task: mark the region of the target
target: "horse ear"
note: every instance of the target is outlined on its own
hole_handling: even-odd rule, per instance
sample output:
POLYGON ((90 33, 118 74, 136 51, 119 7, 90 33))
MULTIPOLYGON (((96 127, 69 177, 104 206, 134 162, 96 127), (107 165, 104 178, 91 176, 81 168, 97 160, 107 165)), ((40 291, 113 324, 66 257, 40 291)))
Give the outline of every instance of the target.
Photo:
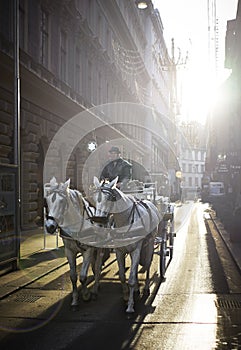
POLYGON ((57 183, 56 179, 57 178, 53 177, 52 178, 50 181, 50 187, 56 187, 57 183))
POLYGON ((108 187, 111 188, 116 187, 116 185, 118 181, 118 176, 108 184, 108 187))
POLYGON ((68 179, 64 184, 63 186, 65 190, 66 189, 70 187, 70 179, 68 179))
POLYGON ((96 176, 94 176, 94 180, 93 181, 96 188, 100 188, 101 186, 101 184, 96 176))

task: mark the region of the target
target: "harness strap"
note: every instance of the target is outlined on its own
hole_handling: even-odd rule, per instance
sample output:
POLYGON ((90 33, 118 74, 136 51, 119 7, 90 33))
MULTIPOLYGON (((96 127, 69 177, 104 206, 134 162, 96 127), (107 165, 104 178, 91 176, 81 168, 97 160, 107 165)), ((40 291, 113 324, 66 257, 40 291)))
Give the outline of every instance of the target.
POLYGON ((54 217, 50 216, 46 214, 46 219, 48 220, 49 219, 55 221, 54 217))
POLYGON ((131 222, 131 223, 129 227, 127 232, 129 232, 134 222, 134 219, 135 209, 138 215, 141 220, 141 221, 144 228, 144 223, 137 204, 141 204, 145 209, 149 211, 149 215, 150 213, 148 205, 140 200, 140 201, 133 200, 133 204, 129 217, 129 219, 132 215, 131 222))
POLYGON ((93 215, 93 214, 90 208, 89 202, 83 197, 82 196, 82 201, 84 206, 84 210, 85 210, 87 214, 89 219, 94 216, 93 215))
POLYGON ((88 250, 87 249, 86 245, 82 243, 77 240, 73 239, 70 235, 61 228, 60 229, 60 237, 67 240, 75 241, 75 242, 79 247, 80 248, 84 251, 88 250))

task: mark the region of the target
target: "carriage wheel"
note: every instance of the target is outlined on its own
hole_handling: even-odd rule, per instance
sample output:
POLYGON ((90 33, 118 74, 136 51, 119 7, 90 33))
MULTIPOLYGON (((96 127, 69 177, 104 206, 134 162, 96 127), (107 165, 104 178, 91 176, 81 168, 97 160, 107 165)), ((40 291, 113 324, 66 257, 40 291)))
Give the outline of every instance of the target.
POLYGON ((164 229, 162 235, 162 240, 160 245, 159 260, 159 270, 161 278, 164 279, 166 270, 167 260, 167 250, 166 233, 166 229, 164 229))
POLYGON ((169 243, 170 259, 174 258, 173 257, 173 253, 174 243, 174 239, 175 235, 173 231, 173 223, 171 220, 169 223, 169 243))
POLYGON ((170 245, 169 249, 170 253, 170 261, 173 257, 173 247, 174 241, 173 236, 174 235, 170 234, 170 245))

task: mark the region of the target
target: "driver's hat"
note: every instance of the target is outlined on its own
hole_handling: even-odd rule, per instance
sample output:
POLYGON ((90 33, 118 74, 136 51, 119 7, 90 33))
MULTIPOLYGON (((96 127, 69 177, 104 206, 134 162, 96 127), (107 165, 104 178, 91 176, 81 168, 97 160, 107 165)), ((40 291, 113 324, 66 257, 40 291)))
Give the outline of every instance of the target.
POLYGON ((109 151, 109 153, 115 153, 120 154, 121 153, 118 147, 114 146, 113 145, 109 151))

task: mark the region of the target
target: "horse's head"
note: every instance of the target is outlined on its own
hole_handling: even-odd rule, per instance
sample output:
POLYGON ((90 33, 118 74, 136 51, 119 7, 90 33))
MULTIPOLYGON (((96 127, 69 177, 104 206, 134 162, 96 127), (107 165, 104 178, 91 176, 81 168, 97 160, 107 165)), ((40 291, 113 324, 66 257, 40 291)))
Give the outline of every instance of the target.
POLYGON ((120 197, 120 192, 116 187, 116 185, 118 181, 118 177, 117 177, 112 181, 108 183, 99 182, 99 181, 96 176, 95 178, 94 176, 94 184, 95 188, 93 192, 92 196, 96 209, 95 218, 91 218, 96 221, 104 223, 106 218, 108 218, 109 214, 114 212, 115 210, 115 204, 120 197))
POLYGON ((45 196, 47 204, 48 210, 48 214, 46 222, 46 227, 48 232, 52 233, 54 233, 50 231, 54 230, 54 226, 56 225, 55 230, 57 227, 57 225, 61 225, 63 223, 64 219, 64 214, 68 206, 68 195, 70 180, 68 180, 64 183, 62 183, 58 184, 55 178, 52 178, 50 182, 48 187, 45 187, 45 196))

